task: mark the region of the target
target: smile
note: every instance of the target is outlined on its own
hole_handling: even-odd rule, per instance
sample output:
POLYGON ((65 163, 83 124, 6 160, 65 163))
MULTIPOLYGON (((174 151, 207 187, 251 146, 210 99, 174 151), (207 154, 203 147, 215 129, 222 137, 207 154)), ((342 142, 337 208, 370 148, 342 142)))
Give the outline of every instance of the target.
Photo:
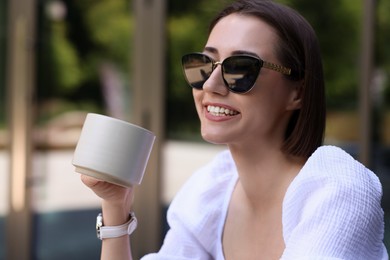
POLYGON ((233 116, 239 114, 239 112, 234 110, 222 107, 217 106, 213 106, 209 105, 207 107, 207 111, 211 114, 215 116, 233 116))

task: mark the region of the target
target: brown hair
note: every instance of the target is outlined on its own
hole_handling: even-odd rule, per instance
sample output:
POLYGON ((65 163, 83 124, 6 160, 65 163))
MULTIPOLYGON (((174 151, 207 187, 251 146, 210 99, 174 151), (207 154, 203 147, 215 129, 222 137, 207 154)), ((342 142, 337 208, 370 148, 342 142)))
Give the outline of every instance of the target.
POLYGON ((210 24, 210 32, 221 18, 233 13, 237 13, 256 17, 267 23, 276 30, 279 38, 279 42, 275 49, 277 57, 283 65, 292 69, 292 74, 286 77, 293 81, 303 80, 301 95, 302 102, 300 110, 296 110, 291 117, 286 130, 285 139, 282 149, 285 153, 296 156, 308 157, 323 143, 326 117, 325 90, 322 63, 319 45, 315 32, 309 23, 296 11, 286 6, 267 0, 238 0, 229 5, 218 14, 210 24))

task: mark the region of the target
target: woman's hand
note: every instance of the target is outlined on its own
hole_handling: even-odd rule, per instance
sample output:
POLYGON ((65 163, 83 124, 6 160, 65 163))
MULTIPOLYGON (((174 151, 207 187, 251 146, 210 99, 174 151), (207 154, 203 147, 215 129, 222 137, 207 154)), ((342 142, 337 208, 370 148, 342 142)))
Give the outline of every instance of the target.
POLYGON ((104 222, 105 225, 120 225, 127 222, 132 206, 134 197, 134 187, 127 188, 113 184, 103 181, 97 179, 86 175, 81 174, 81 179, 84 184, 88 187, 92 189, 95 194, 99 196, 102 200, 102 207, 104 222))
POLYGON ((133 190, 133 188, 127 188, 117 185, 113 184, 103 181, 97 179, 86 175, 81 174, 81 179, 83 183, 94 191, 98 196, 104 200, 110 201, 114 203, 122 203, 126 200, 127 200, 129 196, 132 196, 133 190))
MULTIPOLYGON (((117 226, 126 223, 129 219, 129 213, 132 206, 134 195, 134 187, 127 188, 96 179, 82 174, 81 179, 83 183, 94 191, 102 200, 102 205, 103 221, 105 226, 117 226)), ((129 236, 120 236, 122 237, 107 239, 103 239, 101 255, 101 260, 112 259, 132 259, 129 236)))

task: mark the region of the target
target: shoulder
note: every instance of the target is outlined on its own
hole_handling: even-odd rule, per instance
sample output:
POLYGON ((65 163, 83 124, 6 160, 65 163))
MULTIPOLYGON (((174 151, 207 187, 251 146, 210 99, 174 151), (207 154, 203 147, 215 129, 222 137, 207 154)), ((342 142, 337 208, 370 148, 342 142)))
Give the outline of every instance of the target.
POLYGON ((382 194, 382 188, 379 179, 374 173, 359 162, 342 149, 334 146, 322 146, 316 150, 308 160, 298 175, 290 186, 289 190, 290 194, 304 184, 310 190, 316 190, 316 188, 331 187, 337 190, 346 190, 350 192, 358 192, 377 198, 381 198, 382 194))
POLYGON ((334 205, 334 207, 340 204, 350 203, 348 210, 355 210, 358 212, 365 213, 372 208, 381 209, 382 187, 378 177, 371 171, 343 150, 337 147, 331 146, 322 146, 316 150, 303 167, 286 192, 285 201, 286 210, 291 203, 300 203, 308 207, 311 203, 318 204, 325 201, 331 200, 330 206, 334 205))
POLYGON ((381 210, 382 187, 378 177, 371 171, 343 150, 337 147, 331 146, 322 146, 315 151, 303 167, 288 189, 285 198, 286 211, 292 203, 298 203, 308 206, 311 202, 317 204, 322 201, 332 199, 331 205, 343 204, 347 201, 352 201, 349 210, 355 209, 358 212, 365 213, 374 207, 381 210))
POLYGON ((189 232, 193 236, 198 237, 206 244, 211 244, 215 242, 206 241, 216 239, 217 230, 224 215, 224 204, 230 193, 229 187, 233 185, 237 178, 237 174, 234 162, 229 151, 223 151, 216 156, 211 162, 194 173, 179 191, 172 202, 168 211, 168 223, 171 229, 185 229, 185 232, 189 232))
POLYGON ((286 243, 286 252, 293 252, 302 251, 316 253, 337 255, 345 257, 365 256, 369 259, 380 259, 375 257, 383 249, 384 221, 384 215, 381 207, 382 187, 377 176, 343 150, 333 146, 324 146, 317 149, 308 160, 298 175, 291 184, 286 194, 283 206, 283 230, 286 243))

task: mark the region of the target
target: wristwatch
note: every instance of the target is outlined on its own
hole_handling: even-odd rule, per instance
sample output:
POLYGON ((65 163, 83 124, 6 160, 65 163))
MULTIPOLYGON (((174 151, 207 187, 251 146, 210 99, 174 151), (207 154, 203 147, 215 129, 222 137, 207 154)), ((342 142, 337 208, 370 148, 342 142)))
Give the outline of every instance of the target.
POLYGON ((102 213, 99 213, 97 217, 96 226, 97 237, 101 240, 107 238, 114 238, 132 234, 135 229, 136 229, 137 225, 137 219, 133 211, 129 213, 130 218, 129 221, 124 224, 117 226, 104 226, 103 217, 102 218, 102 213))

